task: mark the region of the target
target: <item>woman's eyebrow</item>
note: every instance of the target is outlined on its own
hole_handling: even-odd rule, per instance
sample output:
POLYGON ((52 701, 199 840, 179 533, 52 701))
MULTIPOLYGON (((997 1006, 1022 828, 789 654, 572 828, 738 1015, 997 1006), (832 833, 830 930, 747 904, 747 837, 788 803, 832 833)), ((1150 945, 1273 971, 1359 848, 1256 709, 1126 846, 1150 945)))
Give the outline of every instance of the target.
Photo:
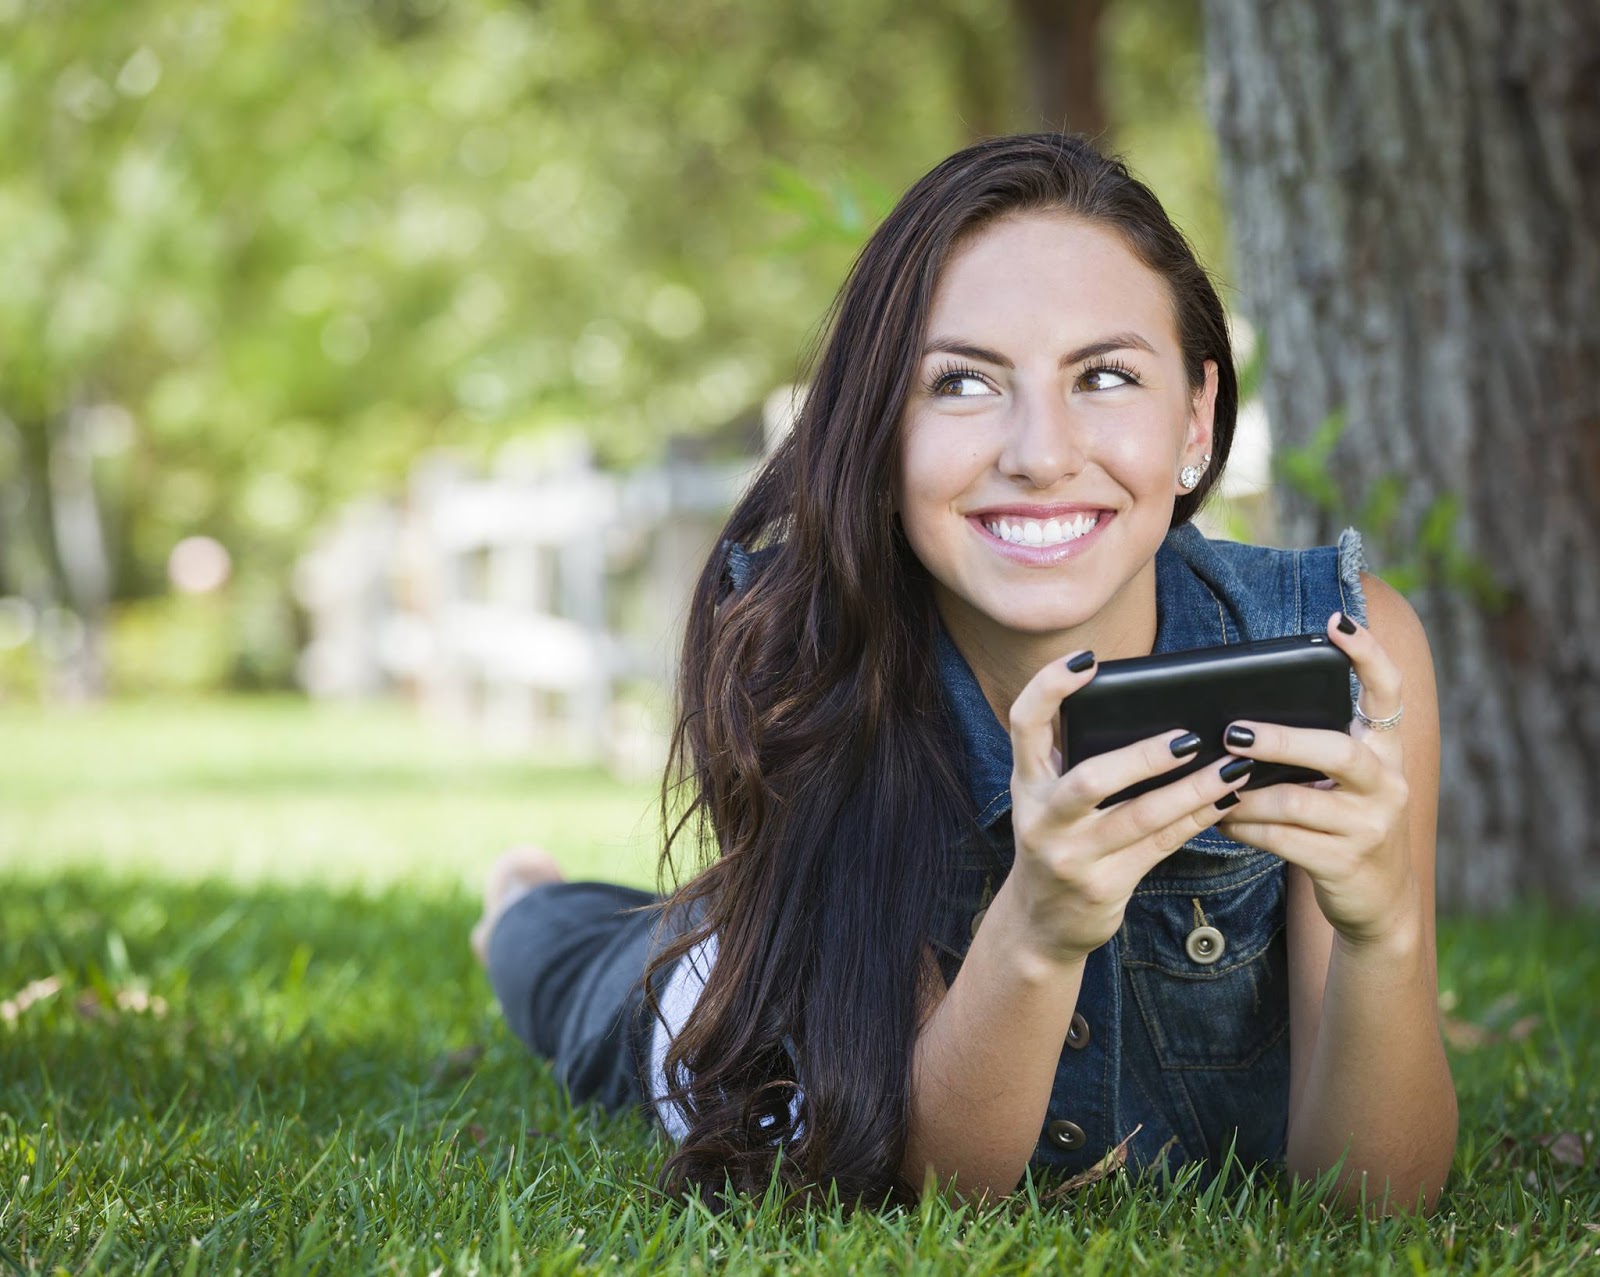
MULTIPOLYGON (((1064 367, 1118 350, 1132 348, 1155 354, 1154 348, 1137 333, 1125 332, 1102 338, 1065 354, 1058 365, 1064 367)), ((922 350, 923 357, 936 353, 947 353, 978 360, 1009 369, 1015 366, 1005 356, 995 351, 958 338, 942 337, 933 340, 922 350)))

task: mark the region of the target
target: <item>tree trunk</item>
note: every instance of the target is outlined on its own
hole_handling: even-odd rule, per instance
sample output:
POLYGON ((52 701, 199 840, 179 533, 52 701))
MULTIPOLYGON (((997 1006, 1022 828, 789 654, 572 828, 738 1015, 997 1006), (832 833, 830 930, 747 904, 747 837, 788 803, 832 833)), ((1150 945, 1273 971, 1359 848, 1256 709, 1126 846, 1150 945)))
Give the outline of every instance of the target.
POLYGON ((0 411, 0 595, 13 588, 30 604, 39 621, 37 640, 46 699, 63 704, 99 699, 106 690, 104 647, 106 614, 110 591, 110 573, 83 414, 77 409, 28 433, 0 411))
POLYGON ((51 523, 64 596, 78 622, 70 645, 63 643, 52 679, 56 698, 66 701, 98 700, 106 691, 105 662, 105 632, 111 577, 84 409, 74 406, 52 425, 48 468, 51 523))
POLYGON ((1442 782, 1438 850, 1440 901, 1485 909, 1533 892, 1570 904, 1600 900, 1600 375, 1600 239, 1600 7, 1591 0, 1347 0, 1343 4, 1206 0, 1210 111, 1218 133, 1244 309, 1268 343, 1264 396, 1277 446, 1298 476, 1322 424, 1343 422, 1320 481, 1278 487, 1284 537, 1290 544, 1328 544, 1347 521, 1366 533, 1374 570, 1395 569, 1429 634, 1442 704, 1442 782))
POLYGON ((1012 0, 1023 51, 1031 113, 1036 119, 1031 128, 1085 133, 1097 139, 1107 132, 1109 123, 1101 74, 1104 57, 1100 35, 1106 0, 1012 0))

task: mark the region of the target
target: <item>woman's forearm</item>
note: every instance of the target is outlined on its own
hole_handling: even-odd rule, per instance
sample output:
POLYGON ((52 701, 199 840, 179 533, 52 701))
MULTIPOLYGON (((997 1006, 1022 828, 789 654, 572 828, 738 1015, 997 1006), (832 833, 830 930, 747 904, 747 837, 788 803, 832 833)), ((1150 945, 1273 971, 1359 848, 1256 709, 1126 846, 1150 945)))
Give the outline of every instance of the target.
POLYGON ((921 1030, 915 1049, 910 1134, 902 1172, 920 1190, 931 1164, 942 1187, 951 1187, 960 1197, 1002 1196, 1016 1189, 1039 1138, 1060 1057, 1081 985, 1084 962, 1061 963, 1029 951, 1008 878, 992 901, 953 984, 921 1030))
POLYGON ((1388 1211, 1431 1209, 1450 1167, 1457 1137, 1457 1101, 1439 1030, 1433 961, 1417 929, 1384 943, 1358 945, 1336 935, 1329 966, 1316 1041, 1304 1089, 1289 1124, 1287 1165, 1297 1175, 1315 1176, 1343 1160, 1341 1199, 1353 1206, 1364 1198, 1371 1208, 1388 1211))

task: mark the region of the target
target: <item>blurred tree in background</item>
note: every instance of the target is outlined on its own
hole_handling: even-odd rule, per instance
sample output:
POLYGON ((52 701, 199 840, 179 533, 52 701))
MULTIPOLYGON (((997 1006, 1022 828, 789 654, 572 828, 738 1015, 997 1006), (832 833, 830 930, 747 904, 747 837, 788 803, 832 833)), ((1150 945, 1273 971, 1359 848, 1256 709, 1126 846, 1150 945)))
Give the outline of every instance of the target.
POLYGON ((286 683, 295 649, 286 569, 319 515, 354 494, 395 489, 419 450, 441 444, 482 455, 511 436, 578 425, 616 465, 654 456, 668 434, 710 431, 790 379, 860 241, 901 188, 979 133, 1076 124, 1052 113, 1098 110, 1153 183, 1214 257, 1223 239, 1199 94, 1199 23, 1191 0, 1134 0, 1119 6, 890 0, 750 5, 723 0, 516 3, 497 0, 66 0, 0 0, 0 594, 26 599, 56 693, 90 694, 102 684, 104 620, 114 612, 129 671, 164 665, 149 649, 183 641, 178 682, 286 683), (226 545, 235 567, 224 599, 176 599, 165 591, 169 553, 195 533, 226 545), (1052 97, 1046 62, 1023 70, 1049 22, 1078 96, 1052 97), (1064 28, 1050 10, 1083 10, 1064 28))
POLYGON ((1327 544, 1350 521, 1367 533, 1376 565, 1406 590, 1428 630, 1437 667, 1443 731, 1440 892, 1449 903, 1492 907, 1530 891, 1571 902, 1600 896, 1600 554, 1600 11, 1594 0, 1466 0, 1450 6, 1359 0, 1339 6, 1275 5, 1258 0, 1206 0, 1212 100, 1238 252, 1236 262, 1246 315, 1267 335, 1264 393, 1283 469, 1278 502, 1292 544, 1327 544))

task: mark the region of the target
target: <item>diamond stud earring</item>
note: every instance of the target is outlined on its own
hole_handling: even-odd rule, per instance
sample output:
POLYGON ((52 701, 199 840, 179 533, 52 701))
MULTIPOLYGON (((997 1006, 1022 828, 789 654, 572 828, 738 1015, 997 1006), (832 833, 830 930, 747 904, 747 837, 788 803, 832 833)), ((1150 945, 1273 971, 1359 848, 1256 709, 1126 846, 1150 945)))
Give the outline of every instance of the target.
POLYGON ((1192 490, 1198 483, 1210 458, 1210 453, 1204 455, 1199 466, 1192 465, 1184 467, 1180 473, 1179 479, 1182 486, 1187 490, 1192 490))

